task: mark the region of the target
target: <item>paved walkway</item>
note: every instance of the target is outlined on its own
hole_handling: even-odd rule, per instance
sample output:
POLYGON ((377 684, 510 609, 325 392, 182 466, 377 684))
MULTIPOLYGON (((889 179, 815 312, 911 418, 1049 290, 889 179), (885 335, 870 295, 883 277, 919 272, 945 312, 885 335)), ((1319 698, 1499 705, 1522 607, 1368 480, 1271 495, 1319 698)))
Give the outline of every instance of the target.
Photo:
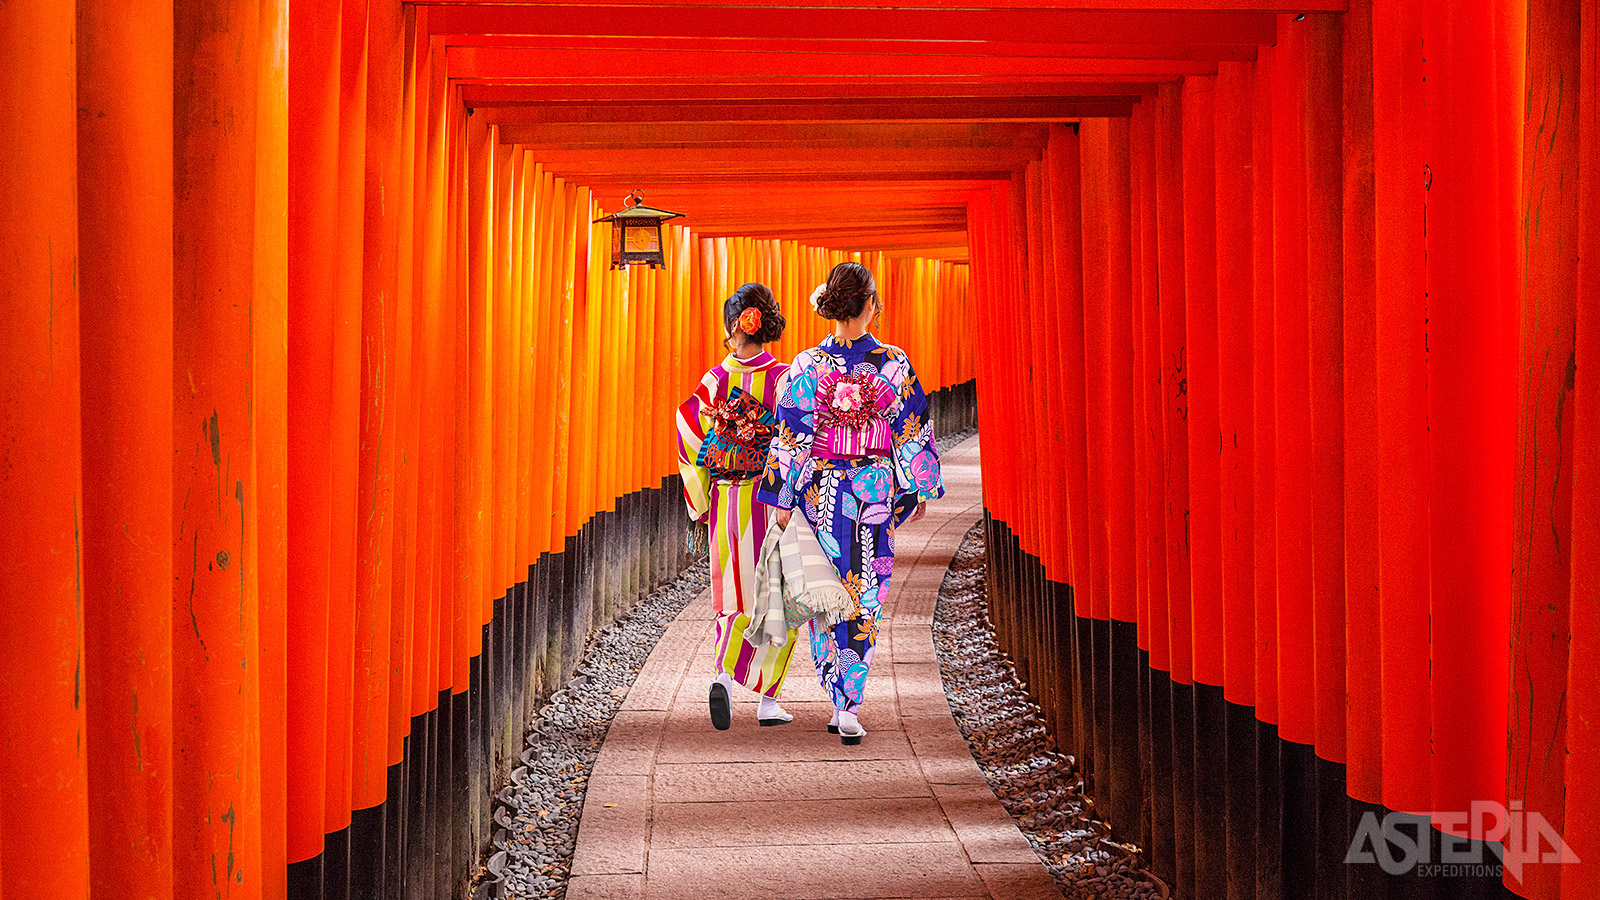
POLYGON ((570 900, 726 900, 834 898, 992 898, 996 900, 1060 900, 1061 894, 974 764, 944 699, 931 633, 931 620, 942 578, 965 532, 982 514, 976 437, 945 453, 946 497, 898 535, 896 569, 860 719, 869 734, 861 746, 845 747, 824 729, 832 710, 817 682, 804 633, 781 699, 796 721, 788 726, 760 728, 755 721, 755 694, 736 688, 732 730, 715 732, 706 713, 714 626, 708 593, 687 607, 660 640, 620 709, 589 782, 568 893, 570 900))

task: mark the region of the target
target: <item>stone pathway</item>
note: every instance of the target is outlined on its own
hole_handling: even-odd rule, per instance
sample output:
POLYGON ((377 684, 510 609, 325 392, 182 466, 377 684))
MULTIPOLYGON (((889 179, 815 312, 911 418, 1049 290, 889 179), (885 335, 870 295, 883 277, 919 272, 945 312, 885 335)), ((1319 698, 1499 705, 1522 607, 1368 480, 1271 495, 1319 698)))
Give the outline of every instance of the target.
POLYGON ((862 746, 845 747, 824 729, 832 710, 815 679, 804 634, 785 688, 784 705, 797 719, 786 727, 758 728, 753 693, 736 691, 733 729, 717 733, 708 720, 706 700, 714 629, 708 593, 691 603, 663 635, 618 712, 589 782, 567 895, 570 900, 680 900, 962 898, 1061 900, 1061 893, 976 766, 945 701, 930 624, 942 578, 966 531, 982 513, 976 436, 945 452, 946 495, 922 520, 898 533, 896 569, 861 718, 869 733, 862 746))

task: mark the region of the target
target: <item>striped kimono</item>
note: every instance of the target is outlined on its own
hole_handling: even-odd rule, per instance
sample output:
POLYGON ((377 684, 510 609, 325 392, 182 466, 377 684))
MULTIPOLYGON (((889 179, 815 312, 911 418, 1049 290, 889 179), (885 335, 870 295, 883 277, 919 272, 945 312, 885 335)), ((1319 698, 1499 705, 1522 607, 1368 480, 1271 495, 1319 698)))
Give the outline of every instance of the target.
POLYGON ((698 388, 678 409, 679 467, 685 487, 685 497, 691 519, 708 522, 713 606, 717 616, 716 658, 718 669, 749 689, 776 699, 779 694, 797 641, 791 629, 783 646, 752 645, 743 638, 759 586, 755 574, 758 554, 771 524, 772 510, 755 498, 759 473, 747 479, 731 480, 717 477, 696 462, 702 445, 713 425, 713 413, 737 387, 769 409, 775 409, 778 379, 786 367, 766 352, 744 361, 730 355, 704 375, 698 388))

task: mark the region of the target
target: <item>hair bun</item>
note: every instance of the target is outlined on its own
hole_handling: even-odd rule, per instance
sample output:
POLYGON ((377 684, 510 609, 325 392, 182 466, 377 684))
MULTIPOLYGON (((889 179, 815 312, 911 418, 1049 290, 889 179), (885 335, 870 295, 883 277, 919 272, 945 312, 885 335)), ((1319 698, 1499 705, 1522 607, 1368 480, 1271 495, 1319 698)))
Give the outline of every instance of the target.
POLYGON ((863 314, 868 300, 876 296, 876 284, 870 272, 857 262, 843 262, 834 266, 825 285, 814 295, 817 313, 824 318, 842 321, 852 320, 863 314))

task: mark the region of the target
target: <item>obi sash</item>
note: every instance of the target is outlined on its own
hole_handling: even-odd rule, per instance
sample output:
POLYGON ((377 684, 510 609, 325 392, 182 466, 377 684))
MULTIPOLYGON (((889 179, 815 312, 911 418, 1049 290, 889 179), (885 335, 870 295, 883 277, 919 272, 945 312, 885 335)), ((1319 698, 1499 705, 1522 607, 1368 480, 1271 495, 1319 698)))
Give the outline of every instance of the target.
POLYGON ((696 463, 707 470, 716 478, 741 481, 760 475, 766 466, 770 440, 777 419, 769 409, 739 387, 733 387, 726 399, 716 404, 712 411, 712 425, 703 442, 696 463))
POLYGON ((889 455, 892 451, 892 434, 887 415, 896 395, 886 380, 873 373, 863 371, 849 373, 827 372, 817 381, 815 433, 812 451, 818 457, 841 459, 889 455))

